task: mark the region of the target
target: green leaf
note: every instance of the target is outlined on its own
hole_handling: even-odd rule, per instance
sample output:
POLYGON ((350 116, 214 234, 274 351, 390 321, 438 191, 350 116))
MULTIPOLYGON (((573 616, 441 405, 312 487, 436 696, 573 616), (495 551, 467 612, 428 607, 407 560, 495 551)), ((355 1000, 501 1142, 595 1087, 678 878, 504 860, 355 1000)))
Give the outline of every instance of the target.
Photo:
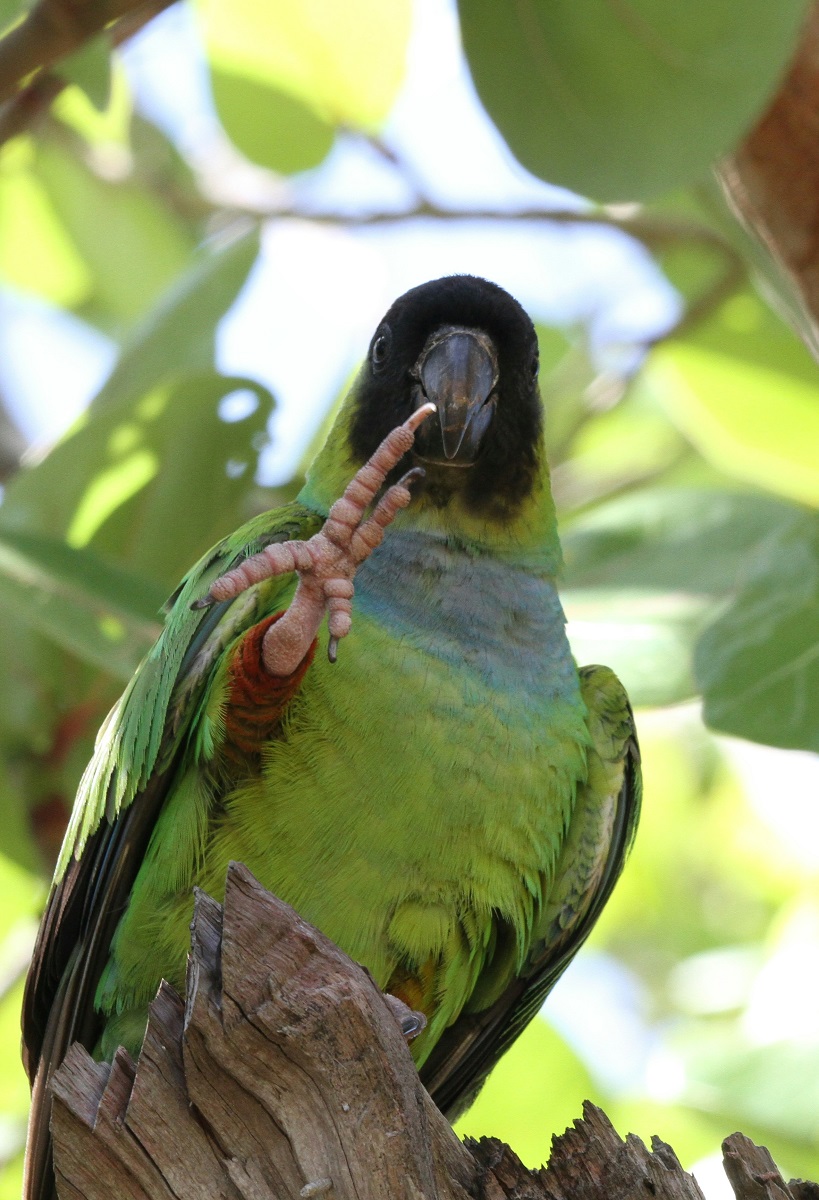
POLYGON ((214 328, 239 291, 256 256, 259 238, 255 230, 202 257, 132 336, 110 378, 73 431, 38 466, 21 471, 8 485, 0 513, 2 528, 66 537, 70 533, 75 547, 93 542, 99 553, 163 583, 167 590, 208 545, 246 519, 259 443, 264 437, 272 400, 267 391, 243 380, 226 379, 206 369, 212 361, 214 328), (221 399, 236 390, 248 390, 255 409, 245 420, 229 423, 218 416, 221 399))
POLYGON ((256 383, 242 378, 223 377, 211 371, 170 376, 135 400, 127 397, 94 412, 39 465, 14 477, 0 511, 3 529, 47 533, 65 538, 73 548, 91 547, 96 553, 170 589, 193 561, 220 537, 228 533, 247 516, 246 499, 252 489, 258 449, 263 442, 272 404, 272 396, 256 383), (247 393, 249 411, 241 420, 229 421, 219 415, 223 399, 238 392, 247 393))
POLYGON ((0 0, 0 33, 4 33, 8 27, 12 25, 26 10, 28 6, 23 0, 0 0))
POLYGON ((88 92, 78 87, 67 87, 57 97, 51 107, 51 115, 78 134, 91 146, 101 148, 108 161, 112 162, 112 149, 122 148, 117 161, 126 165, 131 121, 133 117, 133 101, 125 69, 120 59, 108 56, 109 81, 109 96, 105 107, 100 109, 89 96, 88 92))
POLYGON ((76 85, 82 90, 96 109, 101 112, 107 108, 111 97, 111 59, 108 41, 103 35, 99 35, 86 42, 74 53, 55 66, 55 73, 68 82, 76 85))
POLYGON ((579 664, 603 663, 616 672, 626 689, 633 705, 640 707, 672 704, 692 697, 696 693, 691 667, 691 649, 711 610, 709 604, 701 597, 650 590, 590 589, 561 589, 561 597, 568 621, 567 632, 573 653, 579 664))
POLYGON ((749 558, 778 531, 789 527, 802 513, 796 507, 763 496, 709 490, 654 487, 603 505, 573 523, 563 537, 566 582, 561 590, 573 652, 580 663, 603 662, 617 671, 636 706, 671 704, 692 697, 697 691, 691 664, 694 646, 707 621, 716 614, 719 601, 733 590, 749 558))
POLYGON ((756 741, 786 748, 801 748, 819 752, 819 725, 816 718, 816 698, 819 693, 819 516, 806 513, 773 537, 755 563, 744 586, 726 612, 705 631, 697 645, 694 662, 696 677, 703 694, 705 721, 714 728, 756 741))
POLYGON ((127 681, 160 631, 159 611, 164 599, 163 589, 104 561, 90 551, 73 549, 56 538, 2 530, 0 534, 0 589, 4 611, 14 611, 19 619, 87 662, 127 681))
POLYGON ((198 10, 202 21, 211 67, 216 71, 240 76, 297 98, 329 126, 350 126, 374 132, 384 123, 403 79, 411 18, 411 0, 359 0, 341 5, 334 0, 303 0, 298 4, 271 4, 264 0, 236 0, 228 6, 217 0, 200 0, 198 10))
POLYGON ((721 1022, 709 1030, 685 1026, 672 1044, 685 1061, 686 1085, 683 1099, 695 1107, 704 1107, 760 1134, 772 1133, 791 1141, 815 1148, 817 1131, 816 1115, 819 1104, 819 1045, 806 1038, 776 1041, 766 1045, 753 1045, 731 1024, 721 1022))
POLYGON ((653 354, 646 372, 670 418, 707 459, 721 470, 799 502, 819 505, 819 376, 811 383, 796 374, 781 369, 775 361, 764 364, 764 340, 760 348, 760 362, 701 346, 692 340, 669 343, 653 354))
POLYGON ((790 326, 750 287, 733 294, 709 319, 698 324, 682 343, 740 360, 744 363, 779 373, 807 384, 814 389, 819 389, 819 373, 816 360, 790 326))
POLYGON ((521 163, 542 178, 602 201, 644 200, 705 176, 713 160, 731 149, 765 105, 792 54, 806 6, 803 0, 748 0, 740 6, 733 0, 629 0, 628 4, 601 0, 526 0, 511 7, 492 0, 459 0, 464 46, 480 98, 521 163))
POLYGON ((698 596, 726 597, 735 587, 747 560, 772 534, 791 525, 803 510, 782 501, 753 493, 670 487, 651 487, 602 505, 572 523, 562 537, 565 562, 565 585, 570 589, 608 587, 661 589, 698 596))
POLYGON ((42 183, 31 170, 33 156, 28 139, 20 137, 4 149, 0 164, 0 278, 4 283, 42 297, 53 304, 74 308, 85 302, 91 293, 93 283, 90 270, 69 236, 42 183))
POLYGON ((221 123, 234 144, 245 156, 261 166, 283 174, 290 174, 317 166, 326 156, 334 142, 334 129, 320 118, 304 103, 278 88, 237 73, 214 67, 212 71, 213 96, 221 123))
POLYGON ((91 313, 119 333, 144 314, 190 262, 196 242, 184 223, 147 191, 130 182, 112 183, 99 178, 87 166, 50 141, 39 145, 35 170, 53 205, 92 276, 91 313))
POLYGON ((189 269, 162 298, 146 318, 132 331, 110 376, 92 403, 91 410, 95 414, 129 399, 140 396, 170 372, 203 368, 213 365, 215 328, 237 297, 258 254, 259 242, 258 229, 245 227, 231 237, 197 255, 189 269))

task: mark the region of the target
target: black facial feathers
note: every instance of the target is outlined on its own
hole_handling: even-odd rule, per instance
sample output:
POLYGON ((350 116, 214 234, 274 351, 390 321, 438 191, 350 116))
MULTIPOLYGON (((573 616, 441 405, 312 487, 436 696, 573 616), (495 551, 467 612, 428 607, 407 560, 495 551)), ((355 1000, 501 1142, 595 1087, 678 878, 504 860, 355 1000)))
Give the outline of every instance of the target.
POLYGON ((383 438, 413 411, 413 369, 430 335, 442 327, 455 325, 488 333, 497 351, 499 371, 496 412, 476 463, 466 470, 452 467, 433 472, 429 483, 445 500, 450 476, 453 491, 457 489, 475 510, 508 510, 517 507, 530 492, 538 471, 542 411, 537 380, 537 340, 533 324, 521 305, 499 286, 473 275, 448 276, 413 288, 395 301, 375 331, 357 393, 357 410, 350 432, 351 451, 357 461, 366 461, 383 438))

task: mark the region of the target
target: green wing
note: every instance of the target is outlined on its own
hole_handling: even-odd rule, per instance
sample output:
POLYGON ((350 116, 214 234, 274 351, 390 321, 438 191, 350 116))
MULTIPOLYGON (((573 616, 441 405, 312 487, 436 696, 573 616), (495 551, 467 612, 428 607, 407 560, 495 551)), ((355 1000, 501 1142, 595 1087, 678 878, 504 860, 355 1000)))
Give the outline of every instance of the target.
MULTIPOLYGON (((322 519, 299 503, 257 517, 216 546, 191 569, 169 601, 166 626, 100 729, 92 759, 82 778, 54 878, 59 882, 72 859, 81 856, 89 836, 105 817, 110 824, 148 786, 155 773, 165 773, 193 720, 214 660, 233 637, 259 619, 259 590, 255 588, 234 600, 193 612, 190 603, 207 594, 212 583, 222 574, 271 543, 309 537, 321 527, 322 519)), ((291 577, 284 577, 275 589, 280 595, 286 591, 291 577)))
POLYGON ((100 730, 91 762, 83 774, 32 960, 23 1003, 23 1057, 33 1088, 27 1163, 27 1198, 53 1196, 48 1122, 50 1110, 49 1079, 74 1040, 93 1050, 102 1029, 93 1005, 98 983, 108 957, 112 936, 125 906, 154 827, 188 744, 194 742, 203 699, 222 651, 235 637, 281 606, 294 582, 290 575, 250 589, 233 600, 193 612, 191 602, 206 595, 214 579, 273 542, 308 538, 320 528, 324 518, 302 504, 294 503, 255 518, 212 549, 193 567, 169 601, 165 628, 100 730))
MULTIPOLYGON (((539 1010, 542 1003, 589 934, 613 890, 636 832, 641 800, 640 760, 633 715, 624 689, 612 671, 602 666, 580 668, 581 691, 587 708, 591 746, 588 753, 588 777, 578 791, 576 805, 551 888, 523 972, 511 979, 498 998, 482 1011, 465 1012, 444 1033, 421 1070, 422 1079, 435 1102, 452 1121, 469 1107, 492 1068, 539 1010)), ((508 961, 503 952, 503 934, 498 935, 495 959, 486 967, 487 979, 479 982, 479 989, 497 994, 494 963, 508 961)))

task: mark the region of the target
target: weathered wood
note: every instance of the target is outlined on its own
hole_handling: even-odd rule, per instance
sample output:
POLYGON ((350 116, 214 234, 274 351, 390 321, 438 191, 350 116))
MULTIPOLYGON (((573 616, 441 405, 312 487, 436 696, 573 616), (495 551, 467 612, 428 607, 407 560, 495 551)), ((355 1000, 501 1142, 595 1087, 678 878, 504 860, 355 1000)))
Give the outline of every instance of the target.
POLYGON ((738 1200, 819 1200, 819 1187, 816 1183, 800 1180, 792 1180, 786 1185, 767 1148, 756 1146, 747 1136, 736 1132, 723 1142, 723 1160, 726 1173, 738 1200))
MULTIPOLYGON (((60 1200, 309 1200, 326 1195, 332 1200, 468 1200, 623 1200, 648 1194, 660 1200, 702 1200, 702 1192, 668 1146, 654 1138, 651 1153, 636 1136, 621 1140, 602 1111, 587 1103, 582 1120, 554 1141, 549 1167, 529 1171, 509 1147, 493 1138, 461 1143, 422 1087, 398 1023, 368 973, 257 883, 244 867, 233 864, 228 876, 224 909, 201 892, 196 898, 185 1003, 164 983, 151 1007, 149 1024, 137 1065, 121 1050, 111 1064, 98 1064, 75 1045, 54 1079, 53 1133, 60 1200)), ((783 1184, 768 1154, 736 1134, 726 1142, 726 1168, 739 1200, 819 1200, 815 1184, 783 1184)))
POLYGON ((549 1166, 536 1171, 527 1170, 510 1148, 497 1140, 484 1138, 479 1143, 466 1143, 477 1162, 499 1183, 505 1197, 516 1200, 572 1200, 592 1197, 599 1200, 629 1200, 641 1196, 661 1197, 665 1200, 705 1200, 694 1176, 684 1171, 672 1149, 657 1138, 652 1140, 653 1153, 633 1134, 622 1141, 601 1109, 586 1101, 582 1118, 562 1135, 553 1139, 549 1166))

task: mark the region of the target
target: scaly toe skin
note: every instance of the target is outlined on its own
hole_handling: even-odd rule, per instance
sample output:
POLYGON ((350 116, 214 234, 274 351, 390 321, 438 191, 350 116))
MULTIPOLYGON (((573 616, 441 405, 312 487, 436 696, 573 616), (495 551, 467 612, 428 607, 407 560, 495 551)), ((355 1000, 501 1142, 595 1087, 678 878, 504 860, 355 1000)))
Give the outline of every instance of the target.
POLYGON ((353 580, 356 570, 382 541, 385 531, 400 510, 411 502, 411 484, 424 475, 423 468, 413 468, 397 483, 388 488, 365 520, 365 515, 389 473, 413 446, 416 429, 436 408, 431 403, 417 409, 408 420, 390 432, 333 505, 321 530, 306 542, 273 543, 215 581, 206 597, 193 603, 194 609, 231 599, 253 585, 278 574, 297 572, 299 585, 285 615, 267 630, 262 645, 262 660, 267 671, 276 677, 292 674, 307 653, 327 613, 329 630, 328 658, 335 663, 339 641, 350 632, 352 621, 353 580))
POLYGON ((268 578, 296 571, 300 576, 312 573, 327 579, 327 572, 320 572, 322 561, 333 565, 333 555, 326 550, 328 542, 338 549, 346 549, 354 535, 369 527, 374 520, 384 529, 401 507, 405 507, 410 498, 409 485, 424 475, 423 468, 412 468, 382 497, 371 518, 362 524, 365 510, 373 500, 388 474, 413 445, 415 432, 421 423, 436 410, 434 403, 427 403, 419 408, 401 425, 391 431, 364 466, 359 469, 342 496, 332 507, 320 532, 306 542, 295 541, 272 544, 223 575, 212 584, 207 594, 191 603, 191 609, 200 610, 233 598, 248 588, 268 578), (395 499, 403 493, 403 503, 395 499))

